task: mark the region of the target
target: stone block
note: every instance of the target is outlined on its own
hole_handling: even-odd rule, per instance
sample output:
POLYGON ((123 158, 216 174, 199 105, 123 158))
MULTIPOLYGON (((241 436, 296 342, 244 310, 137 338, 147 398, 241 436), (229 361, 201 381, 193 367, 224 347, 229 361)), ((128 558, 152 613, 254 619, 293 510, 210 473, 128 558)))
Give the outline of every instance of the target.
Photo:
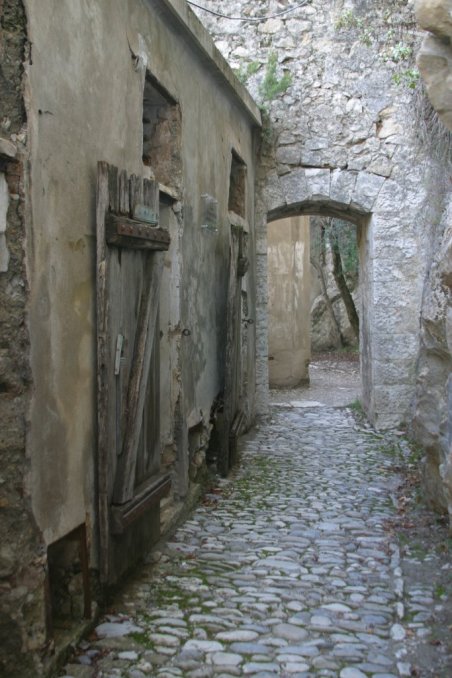
POLYGON ((374 360, 373 363, 375 379, 378 383, 390 386, 395 385, 412 385, 414 380, 415 368, 415 362, 414 358, 400 358, 394 360, 390 358, 383 360, 374 360))
POLYGON ((374 331, 372 338, 372 356, 373 360, 385 361, 389 359, 396 360, 410 359, 417 354, 419 347, 419 338, 418 333, 409 332, 401 333, 378 331, 374 331))
POLYGON ((354 193, 353 191, 351 204, 361 211, 368 212, 372 211, 374 206, 375 201, 383 185, 386 181, 384 177, 366 172, 362 171, 358 173, 354 193))
POLYGON ((345 170, 336 169, 331 173, 330 194, 331 200, 341 203, 345 205, 350 205, 356 184, 357 177, 357 173, 345 170))
POLYGON ((375 201, 373 210, 375 214, 396 217, 389 220, 384 218, 381 224, 385 226, 385 230, 389 229, 400 228, 401 206, 405 204, 406 194, 406 188, 393 179, 385 179, 380 177, 383 181, 375 201))
POLYGON ((296 146, 282 146, 277 149, 276 156, 277 163, 292 165, 299 165, 301 156, 300 148, 296 146))
POLYGON ((406 422, 407 417, 414 394, 414 385, 380 385, 375 380, 374 385, 373 409, 375 413, 374 420, 374 424, 377 428, 384 429, 394 428, 406 422))
POLYGON ((306 176, 306 169, 298 168, 280 178, 280 183, 285 202, 289 205, 303 202, 311 197, 310 190, 306 176))
POLYGON ((376 327, 394 331, 402 332, 405 330, 412 331, 419 328, 419 310, 412 304, 408 304, 394 303, 393 298, 389 304, 375 304, 373 312, 373 320, 376 327))
POLYGON ((260 24, 258 28, 259 32, 267 34, 275 34, 280 32, 283 26, 281 19, 277 18, 271 18, 266 21, 260 24))
POLYGON ((327 169, 318 169, 310 168, 305 170, 305 174, 308 188, 309 196, 311 200, 323 200, 330 201, 330 178, 331 172, 327 169))
POLYGON ((267 178, 264 191, 263 190, 265 204, 268 211, 276 209, 286 204, 286 196, 285 194, 283 178, 278 177, 276 173, 269 175, 267 178))
POLYGON ((393 266, 395 261, 400 262, 408 263, 412 271, 416 271, 415 266, 418 266, 419 252, 419 243, 417 238, 413 235, 407 234, 406 238, 399 241, 395 240, 391 240, 391 245, 389 247, 387 238, 375 236, 372 256, 378 260, 382 261, 387 260, 388 264, 393 266))

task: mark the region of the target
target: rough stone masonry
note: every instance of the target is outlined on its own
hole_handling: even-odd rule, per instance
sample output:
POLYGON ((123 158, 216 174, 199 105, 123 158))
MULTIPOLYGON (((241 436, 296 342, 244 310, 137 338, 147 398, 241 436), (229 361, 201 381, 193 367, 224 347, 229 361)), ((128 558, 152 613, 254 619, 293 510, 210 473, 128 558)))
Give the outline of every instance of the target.
POLYGON ((32 653, 45 642, 45 631, 40 612, 44 605, 43 586, 45 575, 45 549, 32 512, 29 482, 30 472, 30 461, 25 454, 26 419, 31 383, 29 360, 29 338, 26 317, 26 308, 28 289, 24 255, 26 202, 25 197, 26 174, 25 169, 26 117, 22 86, 23 64, 28 57, 29 45, 27 39, 25 9, 19 0, 6 0, 1 4, 0 51, 2 66, 0 72, 0 94, 1 100, 0 133, 0 324, 2 336, 0 346, 0 402, 2 409, 0 432, 0 486, 2 490, 0 532, 0 646, 6 661, 2 666, 5 675, 11 675, 17 668, 24 675, 32 675, 34 665, 32 653), (25 637, 29 654, 20 656, 25 637))
POLYGON ((263 411, 267 384, 265 270, 266 272, 266 221, 294 213, 321 213, 353 219, 361 229, 361 259, 360 282, 362 293, 361 365, 364 404, 372 421, 381 427, 414 423, 414 436, 427 450, 425 483, 430 501, 440 509, 452 511, 452 493, 447 480, 451 463, 448 454, 452 429, 447 382, 451 367, 450 291, 451 267, 449 240, 451 219, 450 136, 435 116, 421 86, 415 60, 421 35, 415 21, 413 0, 355 0, 312 0, 294 11, 278 16, 290 3, 268 0, 257 5, 239 0, 227 4, 208 0, 198 4, 225 14, 254 20, 269 15, 268 20, 236 22, 195 10, 214 35, 218 46, 269 114, 269 129, 263 151, 260 182, 260 239, 258 269, 261 273, 260 326, 258 373, 263 411), (271 55, 277 55, 277 78, 289 73, 292 84, 272 100, 265 85, 271 55))

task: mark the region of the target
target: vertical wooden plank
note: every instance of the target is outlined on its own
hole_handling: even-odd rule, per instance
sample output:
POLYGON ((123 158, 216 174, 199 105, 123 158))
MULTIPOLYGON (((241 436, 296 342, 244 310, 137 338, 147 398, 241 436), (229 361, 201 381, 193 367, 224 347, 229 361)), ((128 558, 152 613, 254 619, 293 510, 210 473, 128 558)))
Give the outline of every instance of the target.
POLYGON ((158 217, 159 209, 159 187, 158 182, 153 180, 145 179, 143 182, 143 204, 152 209, 152 210, 158 217))
POLYGON ((107 300, 107 248, 105 234, 105 216, 109 208, 109 165, 104 162, 99 162, 97 178, 96 217, 96 234, 97 282, 96 286, 97 298, 97 376, 98 400, 97 404, 98 412, 98 448, 97 452, 99 519, 100 558, 101 581, 108 582, 109 570, 109 512, 107 471, 108 455, 108 394, 106 386, 107 372, 107 351, 108 331, 107 300))
POLYGON ((119 179, 119 213, 126 216, 129 216, 130 209, 129 204, 129 182, 126 170, 124 170, 120 172, 119 179))
POLYGON ((147 410, 144 414, 146 422, 146 435, 145 450, 146 456, 144 460, 145 474, 155 473, 159 473, 160 469, 160 330, 159 313, 155 325, 155 333, 154 338, 149 381, 148 396, 146 403, 147 410))
POLYGON ((117 213, 119 209, 119 201, 118 178, 118 168, 109 164, 108 169, 108 177, 109 199, 109 207, 111 212, 117 213))
POLYGON ((130 212, 133 217, 133 212, 136 205, 139 205, 143 203, 143 182, 142 178, 135 175, 131 175, 130 178, 130 193, 129 191, 130 212))
POLYGON ((225 438, 224 447, 218 460, 219 472, 225 476, 230 469, 231 461, 229 454, 229 432, 238 407, 238 390, 240 379, 240 374, 238 370, 238 356, 240 339, 241 313, 241 280, 238 276, 238 263, 240 248, 240 232, 238 228, 231 226, 230 266, 226 318, 227 323, 225 371, 224 416, 225 438))

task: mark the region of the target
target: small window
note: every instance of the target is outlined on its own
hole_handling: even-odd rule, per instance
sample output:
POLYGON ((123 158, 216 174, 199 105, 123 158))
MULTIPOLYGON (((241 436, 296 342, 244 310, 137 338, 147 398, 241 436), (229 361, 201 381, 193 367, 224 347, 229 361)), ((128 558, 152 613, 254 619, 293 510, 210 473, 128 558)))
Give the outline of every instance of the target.
POLYGON ((157 81, 148 73, 146 77, 143 100, 143 164, 150 167, 157 181, 168 186, 176 186, 180 183, 182 166, 181 157, 181 114, 179 105, 157 81))
POLYGON ((228 209, 245 219, 246 211, 246 165, 236 153, 232 150, 230 178, 229 195, 228 209))

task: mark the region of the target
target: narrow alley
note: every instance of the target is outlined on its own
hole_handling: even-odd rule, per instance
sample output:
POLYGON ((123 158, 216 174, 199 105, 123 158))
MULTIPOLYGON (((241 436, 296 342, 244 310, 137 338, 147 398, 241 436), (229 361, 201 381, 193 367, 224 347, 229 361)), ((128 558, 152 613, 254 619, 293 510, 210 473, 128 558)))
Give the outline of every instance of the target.
POLYGON ((451 646, 447 647, 447 630, 446 586, 451 570, 437 543, 427 554, 405 547, 396 533, 401 478, 398 459, 409 454, 407 442, 395 434, 377 434, 349 410, 310 400, 309 390, 294 401, 294 390, 274 399, 271 418, 241 439, 242 463, 229 479, 217 482, 194 513, 158 551, 151 554, 148 563, 128 585, 65 670, 68 678, 141 678, 145 676, 206 678, 248 675, 263 678, 274 676, 337 676, 341 678, 392 678, 396 676, 451 676, 451 646))

